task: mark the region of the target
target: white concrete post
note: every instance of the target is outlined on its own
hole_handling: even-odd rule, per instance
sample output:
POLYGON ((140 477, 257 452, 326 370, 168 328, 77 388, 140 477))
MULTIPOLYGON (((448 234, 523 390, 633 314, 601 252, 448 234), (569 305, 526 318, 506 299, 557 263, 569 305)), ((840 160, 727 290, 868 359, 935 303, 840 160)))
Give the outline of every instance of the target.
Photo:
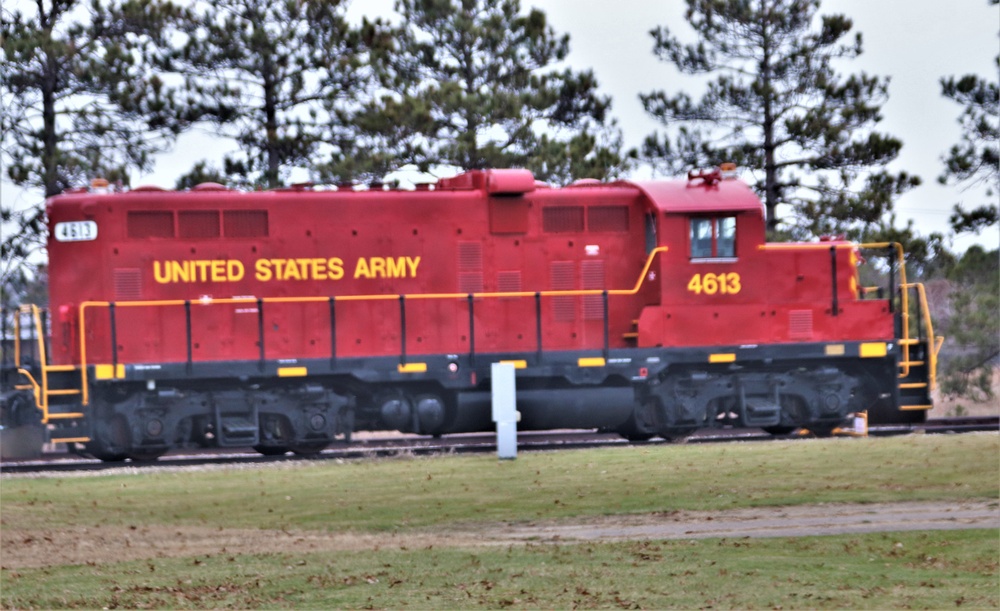
POLYGON ((492 363, 491 370, 492 420, 496 423, 498 459, 516 459, 517 453, 517 423, 519 414, 516 409, 516 397, 515 366, 510 363, 492 363))

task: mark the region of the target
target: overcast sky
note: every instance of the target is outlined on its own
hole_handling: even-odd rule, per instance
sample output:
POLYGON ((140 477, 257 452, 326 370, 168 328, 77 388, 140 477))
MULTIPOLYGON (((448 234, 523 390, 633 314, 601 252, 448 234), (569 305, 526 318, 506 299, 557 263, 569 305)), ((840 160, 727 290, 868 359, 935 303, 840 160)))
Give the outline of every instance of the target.
MULTIPOLYGON (((843 73, 862 71, 875 75, 891 77, 889 100, 883 108, 884 121, 877 128, 901 139, 905 146, 891 170, 904 170, 921 176, 925 184, 897 200, 897 224, 901 226, 912 217, 920 233, 947 232, 949 214, 953 204, 964 201, 969 208, 986 201, 976 192, 938 186, 936 179, 942 168, 941 157, 961 137, 957 121, 962 108, 940 96, 940 77, 976 73, 998 79, 994 59, 1000 50, 1000 7, 988 5, 986 0, 823 0, 820 13, 846 13, 864 37, 864 55, 839 67, 843 73)), ((685 2, 675 0, 522 0, 523 7, 534 6, 544 10, 556 31, 571 35, 569 64, 576 69, 593 68, 604 93, 613 97, 612 113, 622 127, 627 147, 638 146, 657 126, 643 111, 637 94, 656 90, 697 92, 697 83, 654 57, 649 29, 664 24, 684 40, 693 40, 693 33, 684 19, 685 2)), ((204 158, 219 166, 224 153, 234 149, 232 143, 208 141, 203 133, 182 137, 171 154, 161 155, 152 174, 133 176, 132 185, 155 184, 168 187, 198 159, 204 158)), ((353 0, 351 16, 391 16, 393 0, 353 0)), ((974 241, 994 249, 1000 242, 1000 230, 993 228, 980 237, 956 241, 955 246, 961 250, 974 241)), ((4 181, 2 195, 5 204, 26 198, 4 181)), ((8 9, 27 0, 3 0, 8 9)))
MULTIPOLYGON (((905 146, 891 170, 904 170, 921 176, 925 184, 901 197, 896 204, 898 226, 912 218, 921 233, 946 232, 952 204, 964 201, 970 207, 987 201, 975 192, 943 187, 936 180, 942 169, 941 157, 960 137, 959 116, 962 108, 940 95, 940 77, 976 73, 997 79, 995 58, 1000 51, 1000 7, 988 5, 986 0, 823 0, 820 14, 843 13, 854 20, 854 30, 863 34, 864 53, 856 60, 841 63, 842 73, 862 71, 891 78, 889 100, 883 107, 884 119, 877 128, 901 139, 905 146)), ((581 67, 592 67, 604 91, 613 97, 612 113, 620 123, 628 146, 638 146, 658 125, 644 113, 637 94, 657 89, 671 92, 697 86, 692 79, 653 57, 649 30, 656 25, 666 25, 683 40, 694 41, 694 33, 684 19, 686 3, 679 0, 521 0, 544 10, 555 29, 571 34, 571 64, 581 67)), ((1000 241, 1000 229, 994 228, 976 240, 995 249, 1000 241)), ((364 6, 391 5, 389 0, 364 1, 364 6)), ((955 245, 962 249, 971 241, 962 239, 955 245)))

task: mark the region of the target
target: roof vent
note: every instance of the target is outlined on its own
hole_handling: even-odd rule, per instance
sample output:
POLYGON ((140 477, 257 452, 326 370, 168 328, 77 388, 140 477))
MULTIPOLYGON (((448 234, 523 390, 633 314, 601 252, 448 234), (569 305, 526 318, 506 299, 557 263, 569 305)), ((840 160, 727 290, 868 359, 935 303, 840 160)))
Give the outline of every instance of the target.
POLYGON ((227 187, 221 184, 213 182, 208 182, 204 183, 201 183, 191 188, 191 190, 199 192, 206 191, 228 191, 227 187))

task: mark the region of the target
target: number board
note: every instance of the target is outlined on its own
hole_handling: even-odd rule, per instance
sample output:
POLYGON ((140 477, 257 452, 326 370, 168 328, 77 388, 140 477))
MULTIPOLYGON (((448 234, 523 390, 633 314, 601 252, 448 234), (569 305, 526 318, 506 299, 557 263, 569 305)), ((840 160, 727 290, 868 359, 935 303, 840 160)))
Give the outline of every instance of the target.
POLYGON ((73 221, 69 222, 60 222, 55 224, 54 231, 54 236, 57 241, 62 242, 85 241, 96 240, 98 233, 98 227, 96 221, 73 221))

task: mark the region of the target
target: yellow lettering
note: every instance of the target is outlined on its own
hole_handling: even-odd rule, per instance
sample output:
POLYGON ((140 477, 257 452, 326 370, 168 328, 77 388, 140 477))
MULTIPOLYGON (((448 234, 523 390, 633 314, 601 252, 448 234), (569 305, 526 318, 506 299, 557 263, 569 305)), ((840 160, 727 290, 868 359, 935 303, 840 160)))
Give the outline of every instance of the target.
POLYGON ((385 278, 385 259, 381 257, 373 257, 370 259, 369 266, 372 277, 385 278))
POLYGON ((301 279, 308 280, 312 278, 310 274, 310 259, 295 259, 301 279))
POLYGON ((365 278, 371 278, 372 276, 369 270, 367 262, 365 258, 359 258, 357 262, 356 267, 354 274, 354 279, 365 278))
POLYGON ((255 276, 258 281, 263 282, 267 282, 272 279, 271 260, 263 259, 258 259, 255 263, 255 267, 256 271, 255 276))
POLYGON ((725 294, 736 294, 740 292, 742 288, 740 275, 737 273, 723 273, 717 274, 709 273, 693 275, 687 285, 687 290, 696 294, 714 295, 718 293, 725 294))
POLYGON ((190 262, 188 261, 181 262, 177 261, 172 261, 172 271, 170 275, 172 282, 191 282, 192 278, 190 262))
POLYGON ((201 282, 205 282, 209 279, 208 271, 211 261, 205 260, 196 260, 191 262, 197 270, 197 274, 195 280, 200 280, 201 282))
POLYGON ((729 293, 734 294, 739 293, 742 287, 741 284, 741 279, 739 273, 727 273, 727 278, 729 285, 729 293))
POLYGON ((289 260, 285 259, 271 259, 271 263, 274 267, 274 280, 285 280, 285 264, 289 260))
POLYGON ((342 259, 334 257, 327 260, 327 270, 329 279, 334 280, 339 280, 343 278, 344 274, 342 259))
MULTIPOLYGON (((345 264, 343 259, 338 257, 329 258, 259 259, 254 262, 255 278, 259 282, 309 280, 320 281, 329 280, 336 281, 345 278, 345 264)), ((360 257, 356 262, 353 275, 353 279, 396 278, 415 277, 422 257, 360 257)), ((185 272, 178 271, 174 273, 188 273, 205 276, 207 267, 213 281, 238 281, 243 278, 245 271, 242 263, 234 260, 220 261, 190 261, 183 264, 192 266, 185 272)), ((174 281, 171 268, 165 263, 163 269, 155 268, 155 276, 159 282, 169 282, 174 281)))
POLYGON ((315 258, 308 260, 311 272, 310 275, 313 280, 323 280, 327 279, 325 266, 325 261, 322 259, 315 258))
POLYGON ((227 280, 225 273, 225 260, 213 260, 210 262, 211 276, 211 280, 214 282, 223 282, 227 280))
POLYGON ((162 266, 162 275, 161 272, 161 261, 153 261, 154 271, 155 282, 163 284, 170 283, 171 279, 168 270, 168 262, 164 262, 162 266))
POLYGON ((229 281, 236 282, 242 280, 245 274, 245 269, 243 263, 237 260, 230 260, 226 262, 227 266, 227 276, 229 281))
POLYGON ((279 274, 279 280, 301 280, 302 278, 299 272, 296 260, 292 259, 290 260, 285 260, 286 264, 284 267, 284 274, 279 274))
POLYGON ((421 258, 420 256, 414 257, 416 258, 405 257, 408 268, 409 266, 410 277, 415 278, 417 273, 417 268, 420 262, 421 258))
POLYGON ((385 259, 386 265, 386 276, 390 278, 406 278, 406 262, 404 257, 390 258, 385 259))
MULTIPOLYGON (((220 260, 193 260, 179 261, 175 260, 161 261, 153 261, 154 280, 159 284, 178 283, 207 282, 237 282, 243 279, 245 275, 245 266, 240 260, 218 259, 220 260)), ((263 273, 270 275, 270 270, 266 268, 266 261, 257 261, 258 280, 263 273)))

